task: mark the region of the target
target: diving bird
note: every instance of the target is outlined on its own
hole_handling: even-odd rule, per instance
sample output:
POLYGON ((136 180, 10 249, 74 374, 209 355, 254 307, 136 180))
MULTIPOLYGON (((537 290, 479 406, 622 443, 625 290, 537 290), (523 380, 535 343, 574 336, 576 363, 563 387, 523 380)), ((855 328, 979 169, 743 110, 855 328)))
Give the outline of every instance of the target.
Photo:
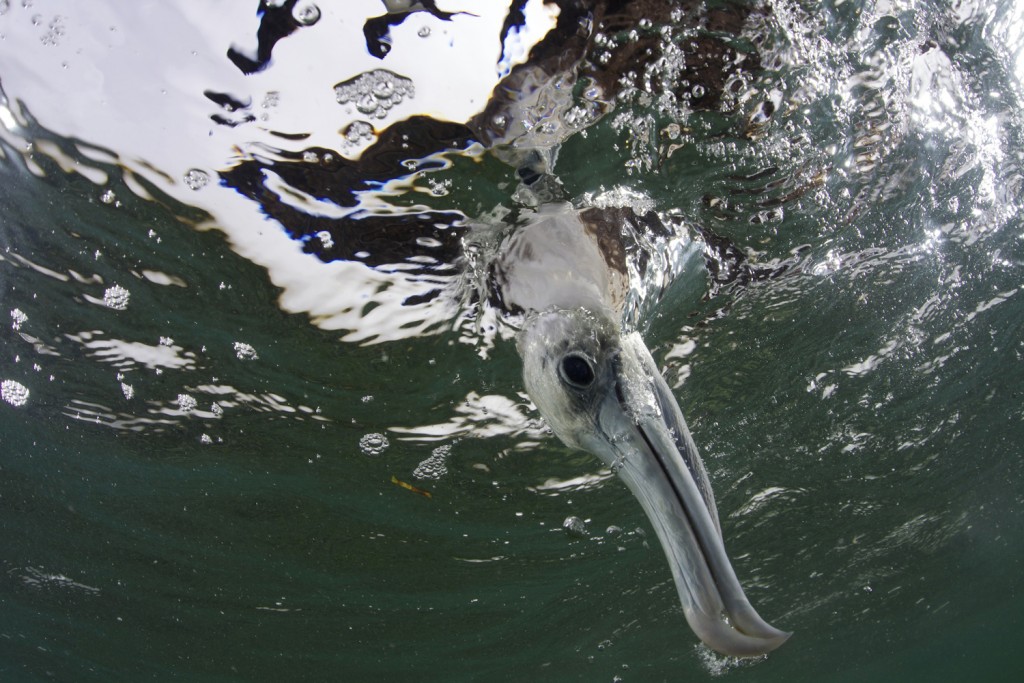
MULTIPOLYGON (((661 101, 684 100, 690 110, 718 107, 725 84, 761 60, 720 39, 730 16, 740 25, 746 13, 702 12, 703 3, 654 0, 627 3, 608 0, 559 0, 555 24, 529 52, 528 60, 512 66, 520 35, 526 28, 525 0, 511 3, 500 33, 499 71, 504 74, 482 107, 464 123, 411 115, 373 133, 370 146, 353 158, 317 148, 271 158, 258 153, 219 173, 222 183, 254 201, 308 251, 324 261, 353 261, 419 280, 424 289, 404 299, 402 306, 419 306, 446 300, 445 277, 472 270, 462 249, 473 221, 456 209, 373 212, 361 204, 374 190, 409 174, 410 164, 422 173, 442 163, 433 153, 462 151, 477 143, 514 169, 520 185, 515 197, 526 219, 511 230, 487 267, 484 297, 494 308, 521 321, 517 340, 527 392, 555 434, 566 444, 586 450, 603 460, 629 486, 650 519, 667 556, 686 618, 694 631, 709 647, 727 655, 758 656, 779 647, 790 635, 767 624, 750 605, 728 559, 711 485, 680 409, 639 334, 629 325, 629 295, 648 286, 630 279, 654 255, 640 245, 666 229, 656 214, 622 207, 579 207, 561 200, 564 188, 554 173, 560 146, 582 126, 571 114, 582 106, 589 123, 610 111, 623 89, 644 87, 661 101), (678 43, 664 42, 662 31, 646 30, 620 42, 609 38, 635 27, 678 24, 677 12, 691 25, 715 27, 678 43), (346 210, 313 211, 294 197, 314 197, 346 210), (658 63, 676 64, 670 73, 652 69, 658 63), (649 82, 637 82, 637 74, 648 74, 649 82)), ((388 13, 365 22, 368 51, 391 67, 390 30, 412 12, 437 10, 431 2, 384 2, 388 13)), ((709 268, 715 280, 760 276, 741 265, 742 253, 711 233, 704 234, 706 248, 724 257, 709 268)), ((374 78, 390 92, 399 75, 376 70, 338 84, 336 88, 374 78)), ((419 94, 433 81, 426 78, 415 85, 419 94)))
POLYGON ((687 621, 700 640, 722 654, 747 657, 765 654, 781 645, 791 635, 765 623, 748 601, 726 554, 712 487, 678 405, 638 332, 623 327, 622 318, 629 286, 628 254, 637 245, 629 243, 640 223, 656 221, 655 213, 640 217, 631 209, 576 208, 566 202, 539 206, 527 223, 507 237, 491 267, 490 279, 499 305, 524 317, 517 341, 527 392, 554 433, 567 445, 588 451, 602 460, 625 482, 645 511, 666 554, 687 621))

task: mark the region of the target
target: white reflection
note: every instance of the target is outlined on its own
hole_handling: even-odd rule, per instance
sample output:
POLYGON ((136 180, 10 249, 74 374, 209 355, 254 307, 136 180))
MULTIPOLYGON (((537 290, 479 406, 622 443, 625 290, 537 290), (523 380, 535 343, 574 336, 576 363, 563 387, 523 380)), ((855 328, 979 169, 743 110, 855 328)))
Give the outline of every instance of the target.
POLYGON ((729 518, 736 518, 748 515, 757 512, 767 505, 772 504, 778 499, 785 501, 792 501, 796 496, 805 492, 800 489, 788 489, 783 487, 773 486, 764 489, 754 494, 741 506, 729 514, 729 518))
POLYGON ((471 391, 462 403, 455 408, 455 414, 448 422, 411 428, 391 427, 389 431, 404 435, 403 440, 420 441, 436 441, 458 436, 472 436, 478 438, 501 436, 513 437, 519 440, 541 441, 546 437, 546 430, 531 417, 526 399, 516 402, 503 395, 482 395, 471 391))
POLYGON ((914 117, 918 126, 927 131, 949 133, 957 115, 962 110, 961 95, 964 91, 963 83, 947 55, 939 47, 933 47, 916 56, 912 62, 909 94, 911 103, 915 110, 914 117))
MULTIPOLYGON (((455 13, 447 22, 421 11, 391 29, 390 49, 383 60, 369 54, 363 24, 385 11, 380 0, 347 0, 343 3, 322 3, 320 17, 306 22, 272 48, 271 67, 246 74, 227 57, 229 49, 253 55, 260 18, 250 2, 211 3, 200 0, 158 3, 124 3, 36 0, 30 8, 14 4, 0 18, 0 75, 9 104, 0 108, 0 138, 16 149, 50 157, 65 171, 74 171, 100 184, 107 181, 106 172, 69 156, 57 146, 27 138, 20 104, 46 129, 67 139, 84 141, 77 150, 88 158, 125 168, 124 181, 139 197, 151 198, 143 180, 188 205, 207 211, 214 220, 197 227, 221 229, 236 252, 267 270, 272 283, 283 291, 279 303, 288 312, 308 313, 316 325, 343 332, 343 340, 364 343, 416 336, 451 318, 443 298, 424 305, 401 306, 410 297, 421 302, 440 286, 436 281, 375 272, 359 264, 322 263, 265 216, 258 204, 217 183, 217 174, 251 157, 278 157, 324 147, 355 159, 389 125, 417 114, 462 124, 483 109, 504 71, 526 60, 530 49, 553 28, 559 10, 541 0, 529 0, 523 10, 528 21, 502 55, 501 31, 511 2, 446 1, 443 11, 455 13), (339 98, 336 85, 384 69, 405 79, 400 98, 393 84, 376 83, 374 107, 371 127, 359 101, 339 98), (363 313, 366 301, 378 302, 386 289, 387 304, 363 313)), ((317 216, 335 217, 383 208, 380 193, 362 193, 357 207, 346 209, 271 182, 280 196, 317 216)), ((31 172, 41 176, 43 171, 27 152, 22 159, 31 172)), ((416 185, 407 179, 404 187, 384 188, 404 193, 416 185)))
POLYGON ((139 274, 152 283, 163 286, 175 286, 185 288, 187 287, 187 283, 179 277, 159 271, 144 269, 139 274))
POLYGON ((92 355, 101 361, 110 363, 120 368, 128 368, 138 364, 150 369, 162 368, 167 369, 195 370, 195 354, 184 350, 181 346, 170 344, 162 344, 152 345, 115 339, 100 338, 101 331, 86 331, 76 334, 68 335, 69 339, 82 345, 92 355))
MULTIPOLYGON (((302 404, 292 405, 286 397, 270 392, 259 394, 243 392, 230 385, 204 384, 189 388, 194 394, 206 394, 207 399, 214 397, 209 404, 202 404, 193 414, 208 418, 222 418, 227 411, 243 408, 257 412, 273 412, 296 417, 300 419, 304 417, 319 421, 330 421, 322 416, 319 407, 312 407, 302 404), (209 409, 204 409, 202 405, 210 405, 209 409)), ((164 407, 173 411, 172 403, 164 407)))
POLYGON ((1006 8, 1006 14, 1001 23, 997 23, 992 27, 994 35, 1003 39, 999 43, 1008 47, 1010 52, 1008 63, 1015 67, 1014 71, 1019 87, 1024 89, 1024 4, 1017 2, 1012 2, 1001 5, 1006 8))
POLYGON ((50 588, 64 590, 74 590, 95 595, 101 593, 99 588, 76 581, 62 574, 50 572, 41 567, 34 567, 30 566, 25 568, 24 572, 21 576, 22 581, 26 586, 36 589, 46 589, 50 588))
POLYGON ((62 414, 71 419, 128 431, 158 431, 165 427, 173 425, 178 421, 165 418, 157 418, 145 417, 114 411, 105 405, 75 399, 62 409, 62 414))
POLYGON ((11 111, 5 106, 0 105, 0 125, 1 125, 10 131, 14 131, 18 125, 11 111))
POLYGON ((867 374, 877 368, 882 361, 890 356, 899 346, 898 340, 892 339, 884 344, 876 353, 868 356, 862 360, 842 368, 843 373, 852 376, 862 376, 867 374))
POLYGON ((966 320, 967 323, 973 322, 978 315, 1000 304, 1004 303, 1008 300, 1024 287, 1019 288, 997 293, 994 297, 977 305, 973 311, 967 315, 966 320))
POLYGON ((529 488, 529 490, 546 495, 555 495, 592 489, 598 487, 605 481, 617 478, 609 469, 603 468, 596 473, 582 475, 566 479, 549 478, 542 483, 529 488))
MULTIPOLYGON (((41 124, 60 135, 114 150, 121 159, 166 191, 186 189, 179 181, 192 168, 223 168, 244 146, 261 143, 272 148, 342 148, 340 130, 366 115, 337 101, 335 84, 385 66, 413 80, 416 95, 390 106, 380 126, 418 114, 462 123, 482 109, 499 77, 500 33, 509 3, 455 2, 445 10, 463 13, 432 27, 432 40, 424 41, 414 34, 434 17, 424 15, 392 28, 393 47, 383 62, 367 52, 363 28, 366 19, 382 14, 380 0, 354 0, 322 6, 322 19, 279 42, 273 52, 273 68, 246 75, 225 58, 227 48, 251 43, 260 23, 251 3, 211 3, 195 0, 167 3, 85 3, 75 0, 37 0, 31 8, 14 7, 0 20, 5 39, 0 42, 0 63, 4 64, 4 87, 11 100, 22 99, 41 124), (208 117, 219 110, 203 93, 209 89, 263 104, 258 119, 235 128, 214 124, 208 117), (66 29, 60 40, 41 50, 40 30, 32 20, 36 16, 60 16, 66 29), (271 130, 310 135, 296 143, 271 134, 271 130), (155 174, 135 165, 141 159, 167 175, 155 174)), ((557 18, 538 0, 530 1, 526 14, 537 23, 528 26, 527 48, 544 36, 557 18)), ((5 128, 14 128, 12 115, 4 117, 5 128)), ((525 61, 525 52, 511 62, 525 61)))

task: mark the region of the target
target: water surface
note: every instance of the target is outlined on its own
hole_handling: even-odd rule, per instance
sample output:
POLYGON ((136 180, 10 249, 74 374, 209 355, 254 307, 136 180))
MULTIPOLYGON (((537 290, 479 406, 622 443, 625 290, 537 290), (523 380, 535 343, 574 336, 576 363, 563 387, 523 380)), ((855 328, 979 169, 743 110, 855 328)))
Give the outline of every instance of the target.
POLYGON ((504 218, 528 204, 514 169, 455 128, 417 125, 413 152, 389 165, 356 164, 344 187, 337 169, 416 113, 462 125, 485 104, 505 58, 495 37, 509 8, 503 3, 442 4, 452 18, 419 11, 391 29, 391 52, 373 57, 361 29, 381 3, 325 4, 267 2, 292 13, 295 27, 259 70, 257 2, 238 10, 197 3, 90 3, 88 16, 72 2, 0 2, 0 315, 0 452, 0 670, 5 680, 338 680, 745 681, 1016 680, 1024 669, 1022 406, 1022 95, 1024 15, 1015 3, 783 2, 720 7, 687 2, 676 14, 601 34, 609 51, 650 38, 665 58, 623 85, 610 105, 576 92, 579 109, 552 134, 566 136, 554 168, 569 197, 585 203, 632 195, 685 220, 682 274, 640 305, 638 323, 676 393, 710 473, 736 571, 762 616, 796 635, 778 652, 751 663, 720 658, 698 644, 683 618, 662 553, 633 497, 593 457, 564 449, 546 430, 522 390, 516 351, 486 302, 461 296, 464 244, 486 248, 504 218), (383 113, 343 101, 334 86, 382 67, 415 83, 383 113), (714 103, 688 79, 693 64, 725 54, 739 66, 714 103), (489 56, 456 98, 440 76, 466 61, 461 49, 489 56), (489 40, 464 38, 472 21, 489 21, 489 40))

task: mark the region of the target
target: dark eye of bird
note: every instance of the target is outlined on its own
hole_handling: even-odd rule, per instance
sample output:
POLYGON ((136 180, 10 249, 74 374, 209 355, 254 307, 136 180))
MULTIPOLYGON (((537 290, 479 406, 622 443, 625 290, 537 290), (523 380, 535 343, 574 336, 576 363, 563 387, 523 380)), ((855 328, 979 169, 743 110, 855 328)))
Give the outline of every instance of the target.
POLYGON ((593 383, 595 376, 594 370, 590 361, 581 355, 573 354, 569 354, 563 357, 560 367, 562 378, 571 385, 581 388, 586 387, 593 383))

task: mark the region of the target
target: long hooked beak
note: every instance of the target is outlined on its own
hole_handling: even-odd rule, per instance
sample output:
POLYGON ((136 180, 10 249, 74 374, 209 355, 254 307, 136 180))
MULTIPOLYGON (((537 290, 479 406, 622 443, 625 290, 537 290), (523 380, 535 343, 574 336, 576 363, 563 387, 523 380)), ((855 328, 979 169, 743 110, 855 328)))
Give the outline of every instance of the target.
POLYGON ((616 389, 601 400, 598 419, 602 442, 585 445, 611 464, 639 501, 650 520, 668 558, 687 621, 698 637, 711 648, 726 655, 746 657, 765 654, 780 646, 791 635, 765 623, 748 601, 726 554, 709 481, 679 407, 638 334, 625 335, 615 368, 616 389))

